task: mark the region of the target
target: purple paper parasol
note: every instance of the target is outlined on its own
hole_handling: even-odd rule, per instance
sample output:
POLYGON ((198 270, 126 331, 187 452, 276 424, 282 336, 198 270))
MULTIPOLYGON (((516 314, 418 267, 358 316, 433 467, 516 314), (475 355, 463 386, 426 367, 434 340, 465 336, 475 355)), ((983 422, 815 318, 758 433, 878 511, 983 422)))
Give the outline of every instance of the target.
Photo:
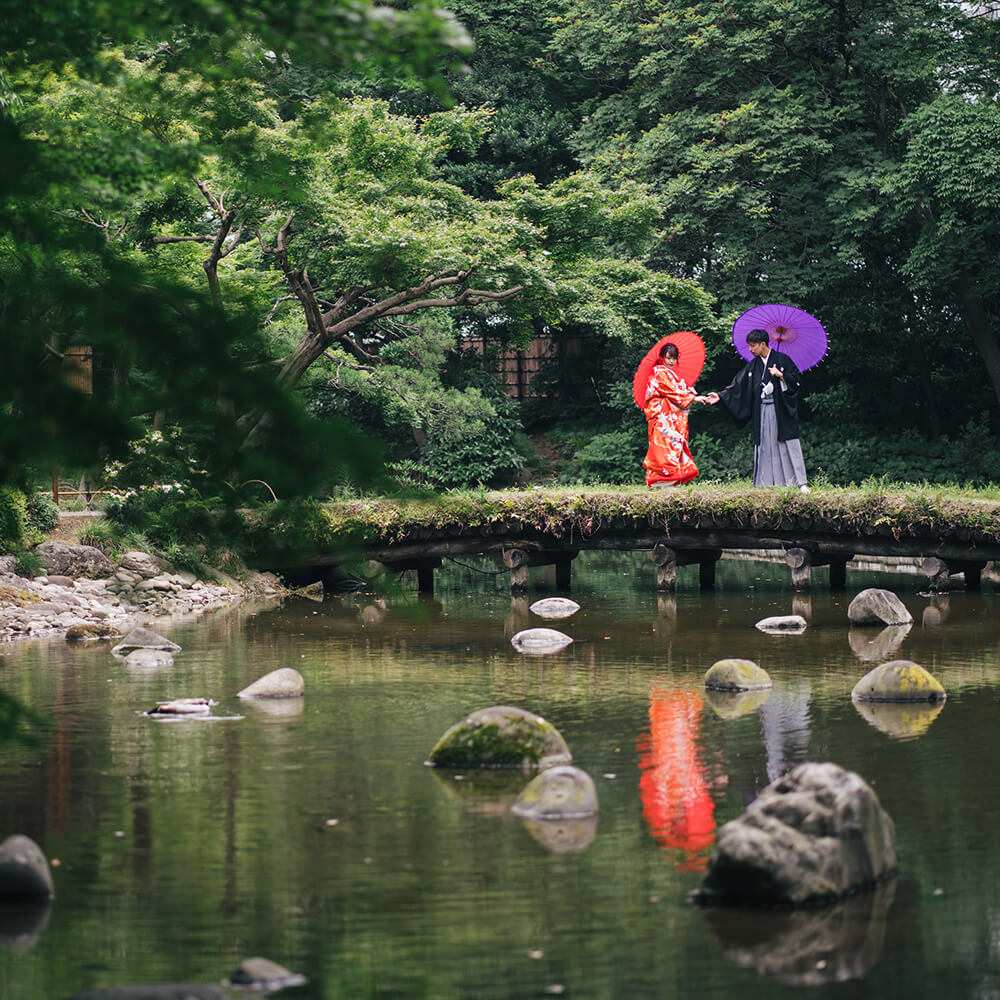
POLYGON ((768 331, 770 347, 790 356, 800 371, 813 367, 824 357, 828 347, 828 337, 822 324, 808 312, 785 304, 770 303, 753 307, 742 314, 734 323, 732 337, 735 348, 745 360, 750 361, 752 356, 746 343, 746 336, 751 330, 762 329, 768 331))

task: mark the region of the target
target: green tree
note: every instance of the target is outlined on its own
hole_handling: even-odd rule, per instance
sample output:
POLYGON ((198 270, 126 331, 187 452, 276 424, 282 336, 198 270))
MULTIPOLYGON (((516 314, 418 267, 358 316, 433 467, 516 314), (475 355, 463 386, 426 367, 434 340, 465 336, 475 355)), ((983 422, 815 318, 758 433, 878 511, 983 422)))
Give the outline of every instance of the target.
MULTIPOLYGON (((136 55, 107 52, 108 83, 25 74, 22 124, 29 134, 54 142, 64 160, 63 185, 53 196, 64 224, 97 233, 124 257, 191 289, 206 281, 216 317, 246 330, 228 345, 226 353, 257 377, 269 377, 285 397, 296 390, 313 366, 322 361, 326 388, 392 396, 404 402, 412 425, 431 432, 456 415, 488 418, 493 410, 475 393, 443 395, 433 373, 461 328, 428 324, 428 313, 486 310, 523 342, 539 324, 571 324, 632 342, 648 340, 665 323, 700 327, 712 322, 707 297, 695 283, 648 270, 640 260, 655 238, 656 202, 634 181, 607 188, 592 173, 578 172, 544 187, 528 174, 509 179, 486 201, 442 178, 441 163, 456 149, 473 156, 488 131, 491 113, 457 107, 416 118, 392 113, 385 101, 327 95, 302 102, 293 118, 284 117, 270 89, 268 59, 261 59, 250 74, 208 85, 167 51, 136 55), (79 175, 72 166, 100 143, 111 169, 79 175), (142 170, 123 185, 118 160, 143 163, 142 170), (432 408, 439 412, 439 426, 426 426, 432 408), (266 337, 256 340, 246 332, 262 326, 266 337)), ((226 400, 245 451, 273 439, 273 404, 242 394, 226 400)))
POLYGON ((820 315, 833 336, 830 360, 812 381, 842 412, 865 413, 884 425, 916 424, 933 433, 956 429, 982 409, 1000 387, 996 340, 996 262, 981 250, 999 241, 989 192, 996 187, 995 126, 997 24, 955 5, 909 0, 903 4, 767 0, 715 3, 567 0, 553 37, 552 54, 568 77, 589 79, 592 89, 576 136, 578 154, 608 178, 627 177, 649 183, 662 197, 664 237, 653 256, 654 265, 697 279, 718 298, 720 311, 733 315, 758 301, 790 301, 820 315), (968 372, 985 367, 994 391, 968 372), (941 364, 940 344, 947 343, 951 365, 941 364), (884 380, 890 375, 899 392, 885 393, 884 380))
POLYGON ((0 478, 20 485, 52 459, 77 464, 116 456, 139 431, 133 415, 170 404, 201 425, 210 456, 225 473, 278 475, 286 462, 284 481, 305 485, 322 455, 362 475, 368 471, 341 435, 316 446, 310 462, 292 445, 305 429, 321 433, 273 379, 247 371, 244 362, 257 318, 235 307, 222 314, 202 288, 124 248, 106 214, 87 217, 95 202, 118 199, 121 204, 162 189, 163 156, 170 156, 172 173, 192 168, 196 161, 192 143, 164 144, 159 136, 165 99, 154 76, 147 77, 138 121, 126 123, 121 105, 104 105, 91 115, 85 93, 113 89, 120 65, 105 56, 109 38, 173 59, 188 74, 189 102, 240 77, 264 50, 277 60, 307 53, 338 64, 387 69, 441 84, 440 72, 468 50, 468 36, 448 14, 421 0, 396 8, 358 0, 336 0, 320 10, 300 4, 156 3, 129 6, 0 3, 0 22, 4 29, 0 63, 0 340, 4 361, 0 377, 0 478), (286 426, 269 455, 250 455, 230 429, 226 410, 263 406, 286 426), (90 396, 76 390, 67 377, 64 349, 73 344, 92 345, 99 361, 114 360, 115 383, 90 396), (78 98, 65 124, 31 103, 39 93, 44 103, 75 86, 78 98), (86 143, 63 142, 74 130, 89 137, 86 143))

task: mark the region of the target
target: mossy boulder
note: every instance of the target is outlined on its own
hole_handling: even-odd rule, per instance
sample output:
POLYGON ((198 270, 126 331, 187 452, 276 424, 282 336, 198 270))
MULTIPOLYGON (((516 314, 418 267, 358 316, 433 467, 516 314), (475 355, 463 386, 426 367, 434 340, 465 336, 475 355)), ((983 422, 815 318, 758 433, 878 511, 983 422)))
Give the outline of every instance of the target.
POLYGON ((774 684, 767 672, 754 662, 746 659, 729 658, 718 661, 706 672, 704 682, 706 689, 720 691, 753 691, 771 688, 774 684))
POLYGON ((95 623, 82 623, 70 626, 66 632, 66 642, 85 642, 103 640, 113 640, 123 638, 123 633, 113 626, 103 622, 95 623))
POLYGON ((589 774, 571 765, 562 765, 546 769, 535 777, 522 791, 511 810, 514 814, 526 819, 547 821, 588 818, 599 810, 595 784, 589 774))
POLYGON ((943 701, 946 697, 945 689, 927 670, 915 662, 900 659, 881 664, 863 677, 852 690, 852 699, 856 701, 877 702, 932 702, 943 701))
POLYGON ((433 748, 426 763, 431 766, 454 768, 509 767, 528 769, 549 767, 571 762, 572 756, 563 737, 552 724, 540 716, 513 706, 493 706, 474 712, 448 730, 433 748))

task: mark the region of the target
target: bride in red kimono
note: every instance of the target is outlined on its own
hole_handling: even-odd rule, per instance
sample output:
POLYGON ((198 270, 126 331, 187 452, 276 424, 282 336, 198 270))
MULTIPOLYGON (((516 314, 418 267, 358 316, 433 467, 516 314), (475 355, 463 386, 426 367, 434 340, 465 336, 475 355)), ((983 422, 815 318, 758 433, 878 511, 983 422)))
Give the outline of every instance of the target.
POLYGON ((649 445, 643 464, 646 471, 646 485, 651 486, 670 487, 690 481, 700 474, 688 446, 688 411, 693 402, 705 402, 705 398, 697 394, 674 370, 680 355, 675 344, 669 343, 664 346, 648 382, 644 412, 647 417, 649 445))

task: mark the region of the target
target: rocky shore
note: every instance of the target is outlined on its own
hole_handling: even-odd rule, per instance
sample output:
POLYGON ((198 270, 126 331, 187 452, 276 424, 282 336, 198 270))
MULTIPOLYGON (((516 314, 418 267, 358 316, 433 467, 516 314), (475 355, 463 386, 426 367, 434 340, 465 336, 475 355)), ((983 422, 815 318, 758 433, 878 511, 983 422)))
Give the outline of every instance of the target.
POLYGON ((35 550, 45 565, 45 574, 30 579, 17 575, 15 557, 0 555, 0 643, 24 638, 64 635, 70 640, 114 635, 164 616, 197 615, 231 605, 250 595, 279 595, 285 589, 273 574, 251 574, 241 582, 216 570, 213 581, 202 580, 147 552, 127 552, 115 563, 95 547, 54 540, 41 543, 35 550))

